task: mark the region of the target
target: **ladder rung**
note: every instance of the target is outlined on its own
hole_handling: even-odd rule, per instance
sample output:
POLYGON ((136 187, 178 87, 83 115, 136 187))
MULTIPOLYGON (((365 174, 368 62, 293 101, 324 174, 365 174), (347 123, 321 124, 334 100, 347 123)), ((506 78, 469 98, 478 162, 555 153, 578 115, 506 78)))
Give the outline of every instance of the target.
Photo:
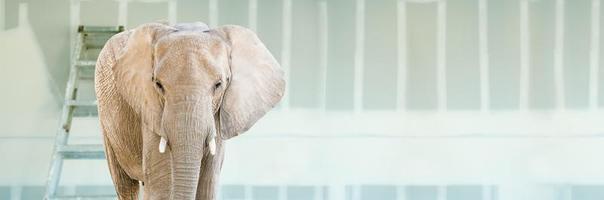
POLYGON ((78 60, 80 61, 76 61, 76 66, 81 67, 95 67, 96 63, 96 61, 92 60, 78 60))
POLYGON ((95 100, 88 101, 76 100, 69 100, 65 103, 69 106, 87 106, 91 107, 93 106, 97 106, 97 101, 95 100))
POLYGON ((86 26, 80 25, 78 28, 78 32, 99 32, 116 33, 124 31, 124 27, 122 26, 114 26, 110 27, 104 26, 86 26))
POLYGON ((57 196, 49 198, 49 200, 66 200, 75 199, 79 200, 94 199, 94 200, 109 199, 114 200, 118 196, 114 195, 64 195, 61 196, 57 196))
POLYGON ((62 154, 65 159, 105 159, 104 149, 102 145, 95 145, 87 144, 85 145, 70 145, 62 146, 56 151, 61 154, 62 154))
POLYGON ((83 77, 79 77, 79 80, 94 81, 94 77, 92 76, 81 76, 83 77))

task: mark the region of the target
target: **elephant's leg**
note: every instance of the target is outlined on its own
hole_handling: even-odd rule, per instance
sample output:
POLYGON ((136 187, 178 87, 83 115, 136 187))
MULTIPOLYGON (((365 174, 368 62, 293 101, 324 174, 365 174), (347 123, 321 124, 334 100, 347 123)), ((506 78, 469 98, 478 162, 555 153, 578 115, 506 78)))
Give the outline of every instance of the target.
POLYGON ((219 177, 221 169, 224 156, 224 145, 225 143, 217 138, 216 154, 212 156, 209 151, 204 151, 204 156, 202 160, 200 172, 200 179, 198 185, 196 197, 197 200, 212 200, 216 199, 216 190, 218 185, 219 177))
POLYGON ((105 136, 105 152, 109 166, 110 173, 119 199, 122 200, 137 200, 139 191, 139 182, 136 180, 130 178, 120 165, 116 158, 115 153, 113 150, 112 146, 108 141, 105 136))
POLYGON ((166 152, 162 153, 159 152, 158 146, 160 138, 152 133, 144 133, 143 144, 144 157, 143 158, 143 165, 145 177, 143 198, 146 200, 161 200, 170 198, 171 182, 171 170, 170 149, 166 149, 166 152))

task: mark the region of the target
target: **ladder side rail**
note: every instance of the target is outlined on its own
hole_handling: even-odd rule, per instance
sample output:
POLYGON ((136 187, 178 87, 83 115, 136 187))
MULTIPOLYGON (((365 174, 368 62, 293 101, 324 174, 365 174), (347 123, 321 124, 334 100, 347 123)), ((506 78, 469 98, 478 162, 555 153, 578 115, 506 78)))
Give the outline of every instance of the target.
POLYGON ((69 133, 71 126, 71 120, 74 109, 75 108, 67 103, 67 102, 75 99, 76 95, 76 87, 78 75, 78 69, 76 65, 76 61, 79 60, 83 43, 82 42, 83 39, 82 34, 78 34, 73 59, 70 65, 70 72, 65 93, 65 101, 63 104, 62 113, 60 119, 60 126, 56 136, 51 165, 50 166, 49 175, 47 179, 47 185, 45 199, 49 199, 55 196, 58 188, 63 162, 63 157, 59 151, 60 147, 67 144, 69 133))
MULTIPOLYGON (((73 92, 68 100, 67 95, 64 103, 68 109, 69 113, 67 114, 63 125, 63 129, 68 133, 70 132, 72 119, 73 119, 73 114, 77 105, 71 104, 70 102, 76 101, 78 93, 79 87, 79 83, 80 73, 81 69, 77 65, 81 58, 82 53, 87 50, 84 36, 87 34, 83 32, 79 32, 76 43, 75 48, 73 59, 71 64, 70 75, 70 79, 74 79, 69 81, 67 86, 68 90, 73 92)), ((66 145, 67 141, 67 138, 65 138, 65 143, 62 145, 66 145)))

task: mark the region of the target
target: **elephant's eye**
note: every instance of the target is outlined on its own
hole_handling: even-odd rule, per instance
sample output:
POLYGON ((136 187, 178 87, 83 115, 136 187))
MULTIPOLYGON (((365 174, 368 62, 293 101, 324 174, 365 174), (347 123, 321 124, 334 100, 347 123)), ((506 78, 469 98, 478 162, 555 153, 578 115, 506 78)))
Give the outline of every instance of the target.
POLYGON ((164 92, 164 88, 162 84, 158 81, 155 81, 155 84, 159 91, 162 93, 164 92))
POLYGON ((214 88, 215 90, 219 88, 222 84, 222 82, 220 81, 216 83, 214 88))

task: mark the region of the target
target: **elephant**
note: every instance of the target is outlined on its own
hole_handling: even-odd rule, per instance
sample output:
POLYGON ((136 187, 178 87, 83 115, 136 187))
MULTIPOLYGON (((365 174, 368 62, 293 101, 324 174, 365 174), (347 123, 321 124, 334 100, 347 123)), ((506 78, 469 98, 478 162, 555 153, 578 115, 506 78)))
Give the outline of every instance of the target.
POLYGON ((215 199, 215 192, 224 156, 225 141, 245 132, 280 101, 285 91, 284 73, 279 64, 253 31, 237 25, 225 25, 211 29, 202 22, 180 24, 148 23, 112 36, 99 53, 95 71, 95 90, 98 104, 99 118, 109 170, 119 199, 138 199, 141 184, 143 199, 215 199))

